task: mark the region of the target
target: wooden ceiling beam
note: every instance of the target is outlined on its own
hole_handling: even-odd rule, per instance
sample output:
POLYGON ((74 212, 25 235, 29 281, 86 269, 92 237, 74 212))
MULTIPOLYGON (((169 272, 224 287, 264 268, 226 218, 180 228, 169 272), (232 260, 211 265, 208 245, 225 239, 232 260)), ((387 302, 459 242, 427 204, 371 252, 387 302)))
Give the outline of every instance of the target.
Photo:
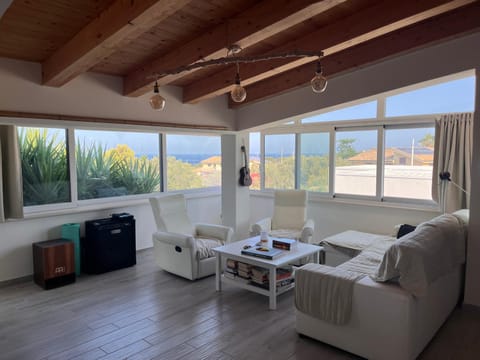
MULTIPOLYGON (((402 1, 385 1, 356 13, 337 22, 326 26, 302 38, 294 40, 271 51, 270 53, 280 53, 300 49, 308 51, 314 51, 323 50, 325 56, 332 54, 402 28, 449 11, 472 2, 474 0, 428 0, 424 1, 410 0, 402 1)), ((201 79, 185 87, 183 93, 183 103, 194 103, 229 92, 233 86, 235 68, 230 66, 207 78, 201 79)), ((240 71, 242 85, 246 86, 316 60, 315 58, 301 58, 275 61, 241 64, 240 71)))
MULTIPOLYGON (((131 96, 139 96, 147 92, 152 91, 153 75, 163 73, 183 65, 188 65, 202 59, 206 60, 226 55, 228 45, 237 44, 243 48, 245 48, 285 30, 335 6, 347 0, 297 0, 293 1, 285 0, 265 0, 232 18, 226 23, 217 26, 171 52, 137 68, 125 77, 124 86, 124 95, 131 96)), ((164 85, 173 82, 186 74, 167 75, 159 79, 159 85, 164 85)))
POLYGON ((82 29, 69 41, 43 62, 42 69, 43 85, 60 87, 80 74, 87 71, 102 60, 132 41, 142 34, 149 30, 154 26, 186 5, 193 0, 153 0, 131 1, 117 0, 82 29))
MULTIPOLYGON (((480 3, 477 2, 443 15, 419 23, 331 55, 325 57, 322 61, 326 77, 331 77, 337 74, 355 69, 403 53, 409 52, 427 45, 469 33, 480 31, 480 3)), ((309 83, 314 74, 314 69, 310 63, 297 68, 293 69, 271 78, 246 87, 247 93, 247 100, 240 104, 229 101, 229 108, 235 108, 268 98, 290 90, 304 86, 309 83)))

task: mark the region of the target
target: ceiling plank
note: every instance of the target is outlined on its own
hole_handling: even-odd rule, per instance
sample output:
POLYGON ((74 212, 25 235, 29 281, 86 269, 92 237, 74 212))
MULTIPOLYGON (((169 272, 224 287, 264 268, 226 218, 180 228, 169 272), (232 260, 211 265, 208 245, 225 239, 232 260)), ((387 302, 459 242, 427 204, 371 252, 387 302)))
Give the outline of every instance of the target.
POLYGON ((43 62, 42 67, 43 84, 50 86, 61 86, 80 74, 87 71, 99 62, 124 46, 193 0, 153 0, 131 1, 117 0, 81 30, 69 41, 43 62))
MULTIPOLYGON (((468 33, 480 31, 480 3, 477 2, 443 15, 433 18, 375 39, 326 57, 322 61, 327 78, 337 74, 370 64, 403 53, 409 52, 424 46, 468 33)), ((293 69, 271 78, 246 87, 247 93, 247 100, 240 104, 229 101, 229 107, 234 108, 258 101, 308 84, 313 76, 314 70, 311 64, 307 64, 300 67, 293 69)))
MULTIPOLYGON (((202 59, 209 59, 226 55, 226 45, 237 44, 243 48, 246 48, 273 35, 302 22, 347 0, 298 0, 294 1, 284 0, 265 0, 230 19, 227 23, 219 25, 173 51, 137 68, 126 76, 124 83, 124 95, 131 96, 139 96, 152 90, 151 85, 154 81, 151 77, 155 74, 160 74, 183 65, 187 65, 202 59)), ((185 75, 183 74, 162 76, 158 81, 160 85, 168 84, 185 75)))
MULTIPOLYGON (((441 0, 429 0, 423 1, 405 0, 403 1, 385 1, 347 17, 337 22, 322 28, 301 38, 297 39, 270 51, 269 53, 280 53, 300 49, 308 51, 314 51, 323 50, 325 56, 332 54, 402 28, 460 7, 472 2, 474 0, 457 0, 453 1, 441 0)), ((183 103, 194 103, 229 92, 233 85, 233 75, 235 71, 235 67, 228 67, 207 78, 201 79, 185 87, 183 91, 183 103)), ((240 70, 242 85, 246 86, 302 65, 316 60, 316 58, 301 58, 299 59, 288 59, 272 62, 262 62, 242 64, 240 70)))

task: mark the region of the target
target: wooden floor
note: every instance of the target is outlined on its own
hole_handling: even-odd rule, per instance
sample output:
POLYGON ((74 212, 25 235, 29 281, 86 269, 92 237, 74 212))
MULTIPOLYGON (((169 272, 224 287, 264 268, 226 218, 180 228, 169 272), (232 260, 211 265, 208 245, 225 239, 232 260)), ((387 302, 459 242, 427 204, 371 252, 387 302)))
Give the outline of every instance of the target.
MULTIPOLYGON (((181 359, 185 360, 214 359, 354 359, 358 357, 310 339, 299 337, 295 331, 292 291, 279 297, 277 311, 268 311, 268 298, 260 295, 226 285, 222 293, 215 293, 214 277, 192 282, 173 276, 158 269, 154 264, 151 249, 138 253, 137 266, 101 275, 80 277, 75 284, 52 290, 45 291, 31 282, 27 282, 0 288, 0 359, 181 359)), ((470 308, 456 310, 421 356, 422 359, 480 359, 480 311, 470 308)))

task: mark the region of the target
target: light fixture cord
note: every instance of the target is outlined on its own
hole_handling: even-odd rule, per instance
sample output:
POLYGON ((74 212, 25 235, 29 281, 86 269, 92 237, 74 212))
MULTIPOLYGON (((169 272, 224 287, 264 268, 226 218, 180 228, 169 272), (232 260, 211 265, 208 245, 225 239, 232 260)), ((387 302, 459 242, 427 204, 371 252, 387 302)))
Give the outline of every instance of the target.
POLYGON ((240 85, 240 81, 239 68, 239 64, 240 63, 236 62, 236 70, 235 83, 236 85, 240 85))

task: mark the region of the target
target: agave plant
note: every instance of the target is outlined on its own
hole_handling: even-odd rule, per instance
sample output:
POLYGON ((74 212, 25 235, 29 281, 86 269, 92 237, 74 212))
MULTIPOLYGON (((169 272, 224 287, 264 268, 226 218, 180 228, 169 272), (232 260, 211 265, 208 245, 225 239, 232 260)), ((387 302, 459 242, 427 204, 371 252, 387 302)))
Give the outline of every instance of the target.
POLYGON ((159 158, 148 159, 147 157, 141 157, 139 158, 126 158, 121 160, 116 163, 113 181, 114 186, 118 188, 124 188, 128 194, 142 194, 149 193, 160 190, 160 183, 159 158))
POLYGON ((105 148, 103 148, 101 144, 93 144, 90 146, 86 146, 85 143, 81 145, 77 143, 76 150, 77 189, 79 200, 103 197, 98 194, 103 192, 98 189, 111 188, 112 186, 112 172, 116 163, 112 155, 108 154, 105 148))
POLYGON ((69 176, 67 164, 67 156, 65 144, 57 139, 57 134, 49 134, 47 129, 25 128, 20 128, 19 133, 19 144, 20 148, 23 180, 24 206, 64 202, 70 201, 69 184, 69 176))

